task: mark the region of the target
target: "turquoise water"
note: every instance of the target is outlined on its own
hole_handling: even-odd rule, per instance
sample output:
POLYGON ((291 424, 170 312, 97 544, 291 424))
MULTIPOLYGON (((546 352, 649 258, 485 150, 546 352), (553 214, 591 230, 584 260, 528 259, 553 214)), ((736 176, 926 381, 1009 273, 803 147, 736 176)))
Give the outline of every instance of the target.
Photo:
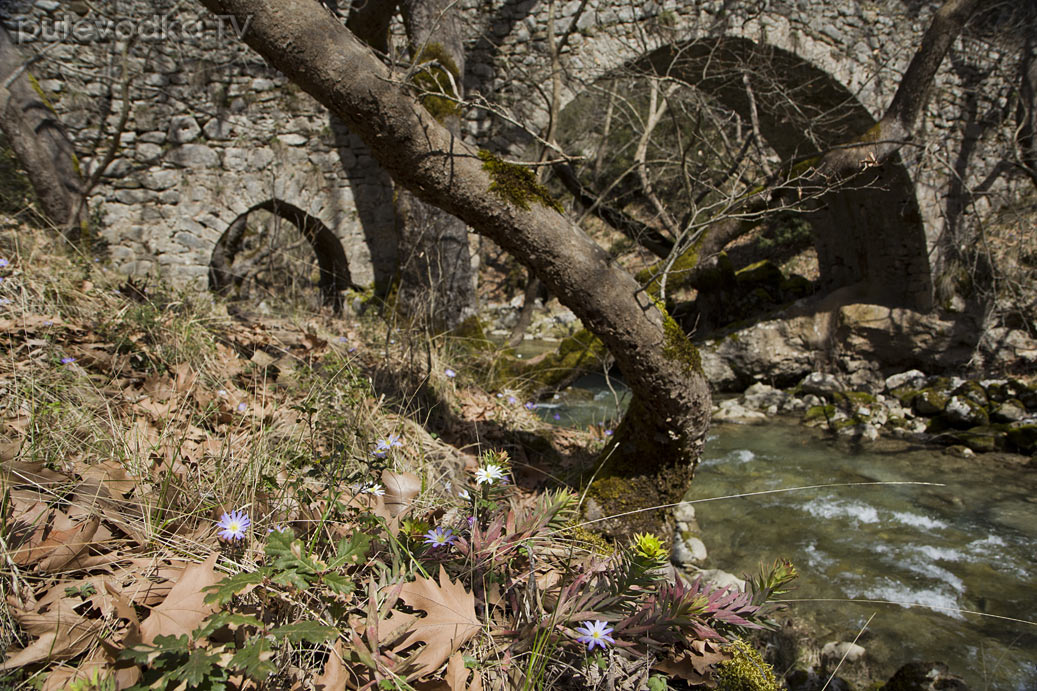
POLYGON ((1037 622, 1037 479, 1032 471, 986 459, 962 459, 932 449, 916 450, 877 446, 856 451, 839 447, 797 424, 779 423, 760 426, 718 426, 712 431, 689 500, 817 484, 872 482, 931 482, 942 486, 914 485, 829 487, 698 503, 697 514, 709 552, 709 566, 741 574, 780 557, 792 559, 802 573, 798 588, 786 598, 831 600, 790 604, 790 613, 812 623, 820 641, 853 640, 872 614, 872 621, 858 642, 869 651, 875 676, 886 679, 902 664, 912 660, 943 661, 974 689, 1037 690, 1037 626, 981 615, 985 614, 1037 622), (846 599, 887 601, 905 604, 853 603, 846 599))
MULTIPOLYGON (((1037 626, 1010 620, 1037 621, 1037 472, 986 458, 959 459, 938 449, 908 449, 903 445, 877 445, 857 450, 839 445, 798 424, 778 421, 763 426, 714 426, 691 492, 709 552, 708 568, 718 568, 741 575, 779 557, 793 560, 802 574, 797 588, 785 598, 821 601, 790 603, 790 614, 809 623, 819 642, 854 639, 870 616, 875 616, 858 641, 867 649, 875 678, 886 679, 902 664, 912 660, 943 661, 974 689, 1037 690, 1037 626), (711 501, 706 499, 809 485, 881 482, 940 483, 936 485, 900 485, 829 487, 711 501), (862 603, 848 600, 888 601, 902 604, 862 603)), ((579 381, 577 389, 538 406, 538 414, 553 423, 581 427, 614 419, 626 402, 601 385, 600 379, 579 381)))

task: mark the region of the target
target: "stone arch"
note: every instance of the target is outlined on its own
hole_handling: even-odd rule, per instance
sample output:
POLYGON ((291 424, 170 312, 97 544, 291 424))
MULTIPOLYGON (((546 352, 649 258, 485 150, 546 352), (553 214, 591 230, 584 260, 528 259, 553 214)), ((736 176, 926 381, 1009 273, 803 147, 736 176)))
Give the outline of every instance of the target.
POLYGON ((324 222, 294 205, 276 198, 271 198, 258 203, 238 215, 229 225, 215 245, 209 262, 209 288, 222 294, 230 289, 236 276, 232 266, 235 257, 240 250, 250 214, 257 211, 266 211, 293 224, 308 242, 317 257, 320 277, 319 286, 322 304, 332 307, 336 313, 342 310, 342 291, 356 287, 352 280, 345 252, 340 241, 324 222))
MULTIPOLYGON (((740 74, 766 74, 776 90, 755 92, 761 136, 783 160, 795 160, 864 134, 877 121, 855 95, 835 77, 789 50, 738 36, 723 36, 670 43, 631 59, 605 76, 621 71, 677 77, 750 120, 750 104, 740 74)), ((853 286, 856 298, 890 306, 928 310, 932 303, 932 282, 926 233, 911 174, 898 155, 881 166, 871 168, 851 186, 826 194, 806 215, 814 232, 823 293, 853 286)))
MULTIPOLYGON (((823 293, 855 286, 860 299, 890 306, 927 310, 932 306, 932 283, 926 234, 911 175, 898 155, 879 166, 870 168, 850 185, 823 196, 807 216, 813 228, 823 293)), ((779 87, 778 94, 756 94, 761 135, 783 160, 792 160, 859 137, 877 123, 855 95, 833 76, 788 50, 739 37, 725 37, 660 48, 642 61, 658 74, 674 74, 702 89, 748 120, 750 105, 742 82, 728 78, 731 71, 751 74, 766 71, 779 87)))

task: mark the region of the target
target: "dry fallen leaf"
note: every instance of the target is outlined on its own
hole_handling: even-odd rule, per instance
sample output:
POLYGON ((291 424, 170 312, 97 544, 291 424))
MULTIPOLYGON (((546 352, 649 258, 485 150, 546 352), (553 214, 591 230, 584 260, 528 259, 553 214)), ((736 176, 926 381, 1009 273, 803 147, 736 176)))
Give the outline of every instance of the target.
POLYGON ((146 644, 151 644, 156 636, 188 634, 198 627, 205 618, 215 610, 215 605, 204 603, 205 594, 203 588, 215 584, 219 578, 213 569, 218 555, 214 552, 204 563, 187 565, 164 601, 153 609, 149 615, 141 624, 141 639, 146 644))
POLYGON ((717 684, 713 681, 712 666, 731 657, 722 652, 717 645, 710 641, 693 641, 689 649, 685 649, 675 659, 658 661, 653 668, 668 674, 677 676, 693 684, 703 684, 711 688, 717 684))
POLYGON ((100 518, 95 516, 65 531, 53 531, 38 549, 40 554, 39 569, 43 572, 55 572, 61 570, 80 555, 91 544, 100 523, 100 518))
POLYGON ((438 585, 435 580, 419 576, 416 580, 403 586, 400 592, 401 599, 411 608, 425 612, 426 616, 414 622, 411 634, 396 648, 397 652, 419 642, 425 642, 425 646, 413 659, 420 667, 416 677, 433 672, 466 642, 478 633, 482 625, 476 614, 474 594, 466 591, 460 582, 452 583, 441 565, 438 585))
POLYGON ((382 482, 385 489, 384 503, 391 516, 397 516, 405 510, 421 490, 421 479, 413 473, 407 472, 396 472, 385 470, 381 476, 382 482))
POLYGON ((314 688, 318 691, 335 691, 345 688, 350 675, 343 663, 342 651, 342 641, 336 641, 329 655, 323 671, 314 681, 314 688))
POLYGON ((0 671, 11 669, 38 662, 67 659, 77 656, 93 644, 104 623, 99 619, 87 619, 74 610, 82 601, 78 598, 63 598, 44 613, 34 607, 26 609, 19 608, 9 599, 9 611, 25 632, 39 637, 25 648, 11 653, 0 666, 0 671))

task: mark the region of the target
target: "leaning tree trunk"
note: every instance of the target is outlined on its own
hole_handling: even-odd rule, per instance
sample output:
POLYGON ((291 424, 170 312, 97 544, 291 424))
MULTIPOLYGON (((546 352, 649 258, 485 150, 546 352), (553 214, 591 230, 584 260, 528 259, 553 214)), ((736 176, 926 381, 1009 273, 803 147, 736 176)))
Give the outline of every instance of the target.
MULTIPOLYGON (((244 40, 292 80, 345 121, 350 130, 362 138, 395 181, 422 199, 460 218, 526 264, 609 348, 635 396, 629 413, 617 431, 611 454, 596 474, 588 495, 605 515, 679 501, 687 489, 702 448, 710 417, 710 392, 696 352, 678 326, 637 283, 597 245, 562 215, 557 204, 529 171, 469 147, 427 112, 369 48, 310 0, 202 0, 212 12, 253 19, 244 40)), ((649 510, 625 525, 625 530, 653 528, 667 530, 661 512, 649 510)))
POLYGON ((72 145, 59 119, 26 68, 26 63, 5 28, 0 24, 0 126, 21 165, 27 174, 38 199, 42 214, 57 227, 68 234, 76 234, 85 229, 87 216, 83 202, 83 182, 72 145))

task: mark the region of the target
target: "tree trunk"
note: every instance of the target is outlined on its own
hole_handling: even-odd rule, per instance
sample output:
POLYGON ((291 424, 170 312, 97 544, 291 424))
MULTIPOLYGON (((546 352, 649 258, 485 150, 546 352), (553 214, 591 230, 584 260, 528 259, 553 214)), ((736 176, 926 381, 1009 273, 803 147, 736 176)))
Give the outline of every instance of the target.
POLYGON ((6 29, 0 24, 0 126, 20 163, 26 172, 38 199, 43 215, 63 232, 73 235, 85 230, 88 216, 83 203, 83 183, 73 147, 60 121, 36 83, 25 68, 26 64, 6 29))
MULTIPOLYGON (((396 196, 398 255, 400 262, 396 307, 401 313, 419 324, 438 330, 451 330, 476 312, 476 298, 472 274, 466 224, 456 217, 432 205, 426 204, 406 189, 398 189, 396 196)), ((430 63, 414 80, 422 90, 442 93, 461 99, 465 57, 459 20, 454 0, 402 0, 401 7, 415 65, 430 63)), ((456 138, 462 136, 458 104, 430 93, 421 99, 456 138)))
MULTIPOLYGON (((465 144, 417 103, 372 52, 315 3, 305 0, 202 0, 214 12, 253 19, 244 40, 301 87, 343 119, 354 132, 370 145, 375 156, 396 182, 423 200, 454 214, 527 265, 608 347, 635 395, 631 413, 617 431, 612 450, 588 492, 605 514, 679 501, 685 493, 702 448, 710 416, 710 393, 695 350, 677 325, 606 252, 566 219, 528 170, 507 164, 465 144)), ((626 528, 666 528, 660 511, 647 511, 626 528)))

